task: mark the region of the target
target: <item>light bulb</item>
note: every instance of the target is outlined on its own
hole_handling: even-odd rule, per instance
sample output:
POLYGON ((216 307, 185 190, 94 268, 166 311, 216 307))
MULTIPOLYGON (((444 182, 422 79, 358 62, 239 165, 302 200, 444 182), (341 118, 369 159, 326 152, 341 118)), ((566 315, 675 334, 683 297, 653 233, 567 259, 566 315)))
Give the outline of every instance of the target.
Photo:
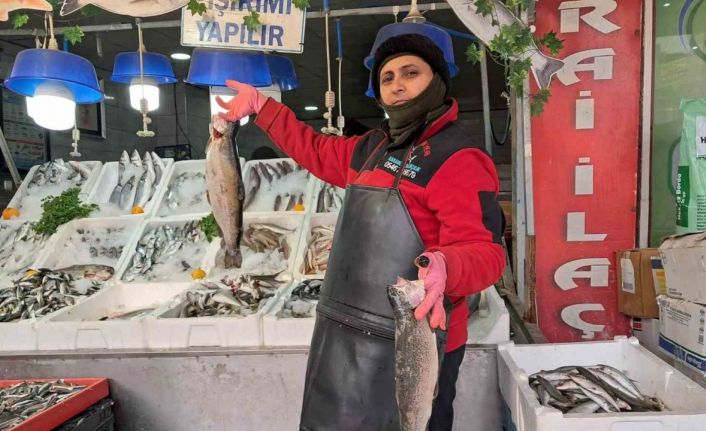
POLYGON ((144 97, 147 101, 147 111, 153 111, 159 108, 159 90, 154 80, 146 77, 143 78, 143 85, 140 85, 140 78, 138 77, 132 80, 129 88, 130 98, 130 103, 133 108, 141 112, 140 100, 143 98, 143 92, 142 88, 144 88, 144 97))
MULTIPOLYGON (((211 92, 210 99, 210 103, 211 115, 215 115, 219 113, 225 113, 228 111, 221 107, 216 101, 216 97, 220 96, 221 99, 226 102, 230 101, 233 97, 233 95, 217 94, 211 92)), ((240 125, 243 126, 249 123, 249 116, 246 116, 240 119, 240 125)))
POLYGON ((34 97, 26 97, 28 115, 40 126, 50 130, 67 130, 73 128, 75 124, 75 112, 76 104, 73 98, 73 93, 63 85, 59 83, 50 81, 41 84, 36 88, 34 97))

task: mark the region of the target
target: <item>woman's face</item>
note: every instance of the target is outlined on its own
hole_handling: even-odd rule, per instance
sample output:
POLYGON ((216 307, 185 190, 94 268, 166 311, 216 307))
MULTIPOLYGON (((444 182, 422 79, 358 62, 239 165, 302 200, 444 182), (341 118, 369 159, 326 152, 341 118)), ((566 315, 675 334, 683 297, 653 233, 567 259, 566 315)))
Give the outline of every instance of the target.
POLYGON ((380 94, 383 104, 388 105, 401 105, 413 99, 426 89, 433 77, 433 72, 429 64, 419 57, 414 55, 404 55, 388 61, 381 69, 380 74, 380 94))

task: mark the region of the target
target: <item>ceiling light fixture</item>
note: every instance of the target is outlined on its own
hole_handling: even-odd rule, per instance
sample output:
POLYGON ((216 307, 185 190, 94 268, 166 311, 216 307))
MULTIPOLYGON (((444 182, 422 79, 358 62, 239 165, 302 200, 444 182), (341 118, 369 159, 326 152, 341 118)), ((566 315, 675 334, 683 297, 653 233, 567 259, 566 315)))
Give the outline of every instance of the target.
POLYGON ((316 106, 305 106, 304 110, 305 109, 307 111, 314 111, 318 110, 318 107, 316 106))
POLYGON ((188 60, 191 58, 190 54, 186 53, 176 52, 178 53, 173 53, 171 54, 171 58, 175 60, 184 61, 188 60))

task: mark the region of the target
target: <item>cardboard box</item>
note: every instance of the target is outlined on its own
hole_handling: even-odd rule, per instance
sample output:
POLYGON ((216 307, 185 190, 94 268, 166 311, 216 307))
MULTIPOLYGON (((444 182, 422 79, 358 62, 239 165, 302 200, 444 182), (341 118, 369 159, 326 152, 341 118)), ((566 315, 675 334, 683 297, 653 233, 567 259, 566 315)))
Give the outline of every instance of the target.
POLYGON ((666 275, 667 294, 672 297, 702 304, 706 304, 706 232, 674 236, 665 240, 660 247, 660 252, 666 275))
POLYGON ((618 299, 619 311, 629 316, 649 318, 659 318, 659 311, 656 299, 658 295, 653 276, 653 263, 655 259, 660 260, 659 250, 655 249, 637 249, 633 250, 621 251, 616 253, 618 284, 618 299))
POLYGON ((704 343, 704 332, 706 324, 706 306, 662 295, 658 299, 660 310, 660 347, 680 360, 706 373, 706 347, 704 343))

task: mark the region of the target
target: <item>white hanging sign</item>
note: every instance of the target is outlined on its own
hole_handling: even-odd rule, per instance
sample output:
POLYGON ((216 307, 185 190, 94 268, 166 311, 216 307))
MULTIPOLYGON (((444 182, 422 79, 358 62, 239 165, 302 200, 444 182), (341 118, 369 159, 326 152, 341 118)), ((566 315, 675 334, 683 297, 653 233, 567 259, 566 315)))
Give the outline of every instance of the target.
POLYGON ((185 7, 182 11, 181 43, 185 46, 191 46, 299 53, 303 52, 305 20, 305 11, 299 9, 292 4, 292 0, 213 0, 205 2, 208 10, 202 16, 194 15, 185 7), (243 20, 253 11, 258 13, 260 25, 254 30, 248 29, 243 20))

